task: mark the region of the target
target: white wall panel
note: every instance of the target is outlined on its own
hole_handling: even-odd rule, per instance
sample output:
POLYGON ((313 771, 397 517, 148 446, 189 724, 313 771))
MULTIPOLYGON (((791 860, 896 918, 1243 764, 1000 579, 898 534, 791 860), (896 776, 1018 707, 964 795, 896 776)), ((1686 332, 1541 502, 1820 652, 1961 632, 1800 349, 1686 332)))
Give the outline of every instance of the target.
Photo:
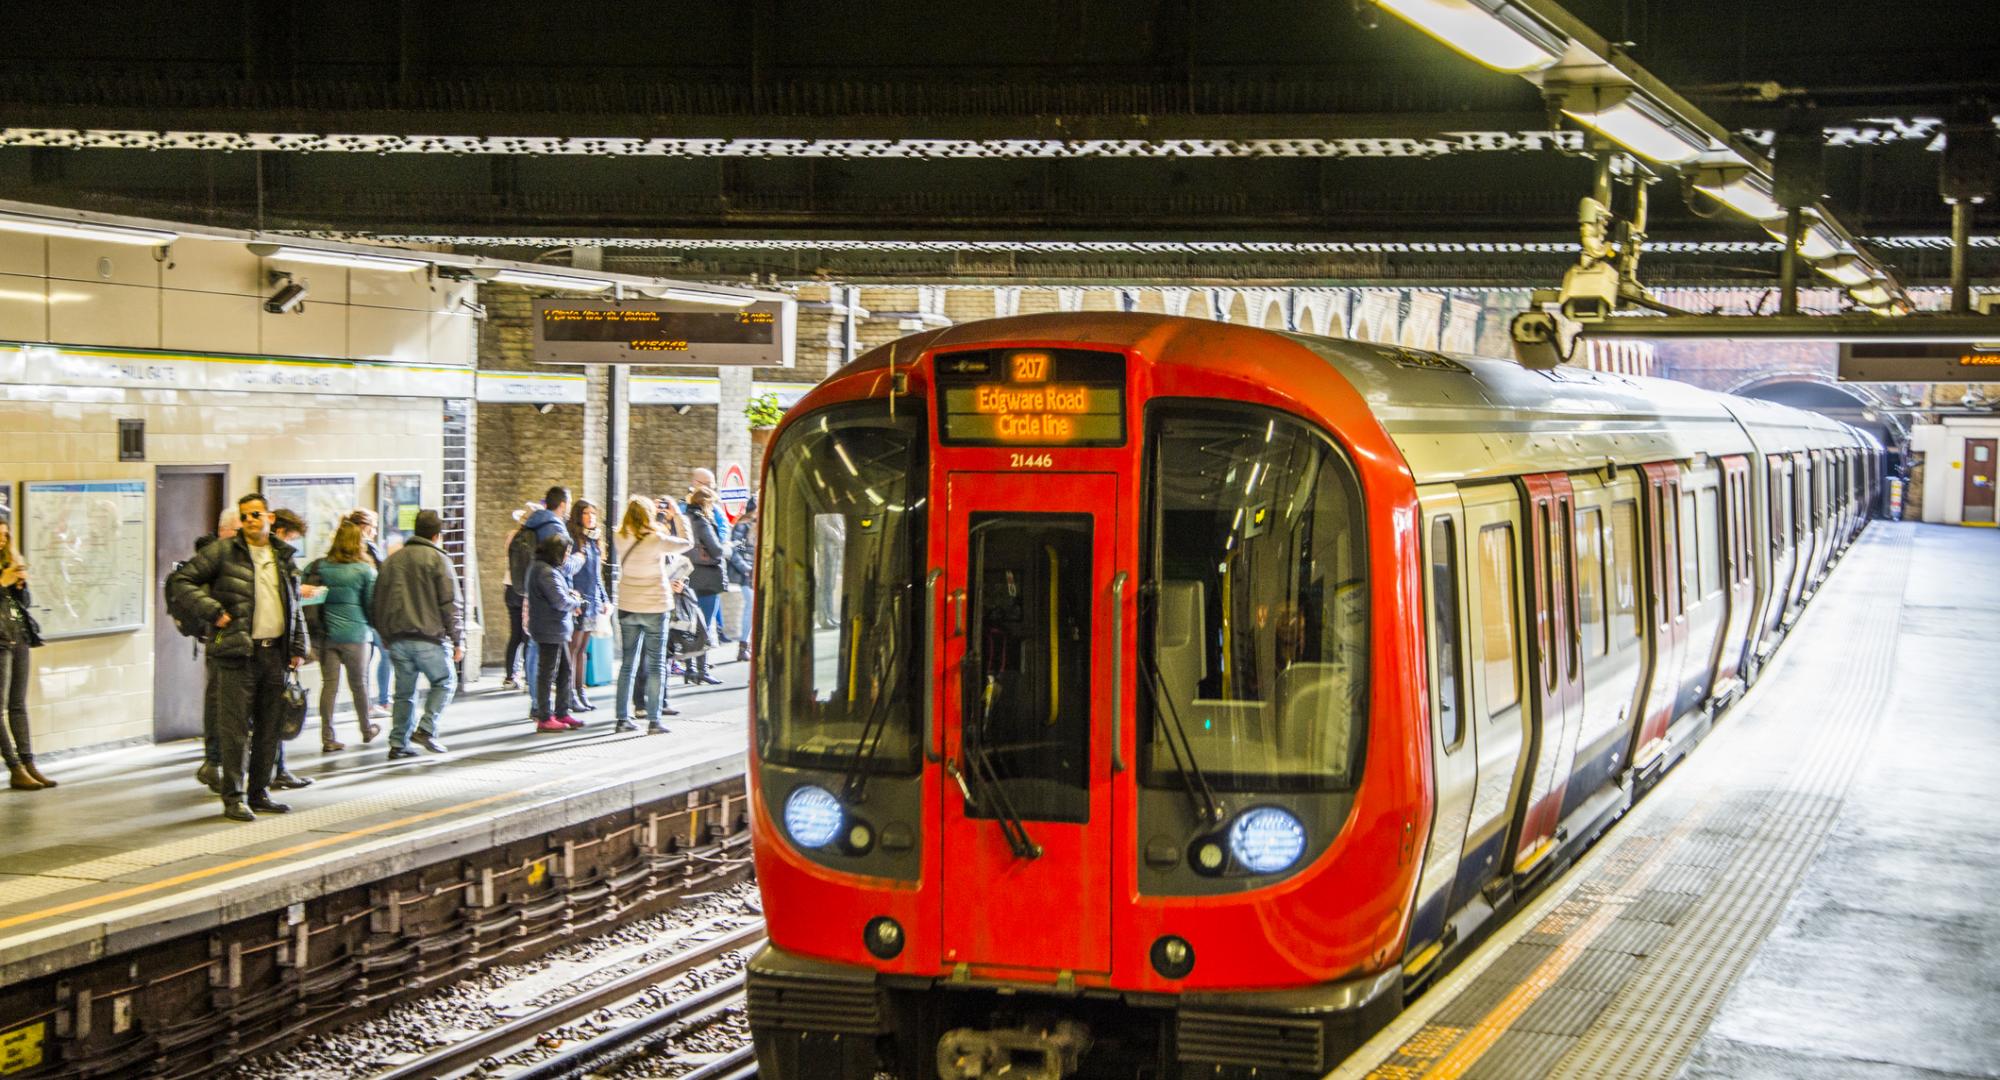
POLYGON ((23 341, 47 341, 47 324, 46 279, 39 276, 0 274, 0 340, 23 341))
POLYGON ((42 275, 46 269, 46 238, 38 235, 15 232, 0 231, 0 274, 15 274, 42 275))
MULTIPOLYGON (((77 280, 67 281, 50 281, 49 339, 56 342, 113 347, 158 348, 160 332, 160 293, 157 288, 77 280)), ((65 243, 52 238, 52 244, 65 243)))
POLYGON ((47 239, 49 275, 54 278, 125 285, 155 287, 159 285, 162 265, 157 248, 57 237, 47 239))
POLYGON ((162 282, 165 288, 242 295, 268 295, 275 287, 267 287, 259 258, 251 254, 243 243, 184 238, 172 244, 168 266, 163 267, 162 282))
POLYGON ((428 361, 434 364, 460 366, 473 366, 476 356, 477 322, 468 314, 445 312, 435 312, 428 315, 429 327, 429 342, 428 361))
POLYGON ((345 309, 348 314, 347 355, 353 358, 418 363, 428 360, 428 312, 386 308, 351 306, 345 309))
POLYGON ((252 354, 260 351, 259 322, 262 301, 255 296, 227 295, 222 293, 163 290, 162 295, 161 348, 178 350, 252 354))
POLYGON ((441 302, 440 294, 432 289, 433 280, 430 274, 421 271, 405 272, 353 269, 348 272, 349 302, 357 305, 422 310, 426 311, 438 308, 441 302))
MULTIPOLYGON (((259 310, 261 351, 272 355, 326 357, 347 356, 347 308, 339 304, 316 302, 309 298, 301 310, 278 316, 259 310)), ((344 282, 344 271, 336 268, 321 267, 341 277, 344 282)))

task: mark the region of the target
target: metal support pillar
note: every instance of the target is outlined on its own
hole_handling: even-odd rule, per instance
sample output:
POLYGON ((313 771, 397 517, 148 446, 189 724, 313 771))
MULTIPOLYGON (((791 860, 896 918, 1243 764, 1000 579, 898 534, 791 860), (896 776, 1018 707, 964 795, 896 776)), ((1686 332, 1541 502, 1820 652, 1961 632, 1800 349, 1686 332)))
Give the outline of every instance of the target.
POLYGON ((1786 224, 1786 237, 1780 263, 1780 314, 1789 316, 1798 314, 1798 247, 1802 232, 1803 218, 1801 208, 1794 206, 1787 211, 1786 224))
POLYGON ((1951 312, 1955 314, 1971 314, 1971 294, 1969 280, 1969 244, 1973 205, 1969 200, 1959 199, 1951 204, 1952 219, 1951 232, 1951 312))

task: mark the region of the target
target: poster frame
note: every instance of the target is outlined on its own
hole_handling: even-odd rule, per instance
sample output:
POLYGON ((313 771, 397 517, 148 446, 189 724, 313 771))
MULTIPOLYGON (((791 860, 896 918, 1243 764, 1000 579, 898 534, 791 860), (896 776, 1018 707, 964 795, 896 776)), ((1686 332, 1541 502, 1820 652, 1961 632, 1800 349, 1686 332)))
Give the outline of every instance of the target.
POLYGON ((412 470, 396 471, 378 471, 375 475, 375 505, 378 521, 378 535, 385 551, 389 548, 391 534, 396 535, 406 540, 410 532, 401 527, 396 512, 398 504, 391 502, 392 485, 404 481, 414 482, 415 495, 414 502, 420 509, 423 502, 423 472, 412 470))
MULTIPOLYGON (((141 528, 147 535, 144 551, 150 557, 155 485, 149 477, 119 477, 84 480, 28 480, 20 482, 19 499, 13 502, 12 538, 17 554, 29 565, 30 575, 29 587, 32 594, 37 564, 42 560, 40 555, 30 552, 25 520, 30 490, 37 484, 71 485, 78 484, 138 484, 143 495, 145 510, 141 528)), ((145 601, 148 587, 146 570, 151 558, 143 556, 140 562, 138 621, 105 626, 63 630, 53 628, 47 619, 42 620, 42 636, 45 641, 70 640, 142 631, 148 628, 151 604, 145 601)), ((4 481, 9 495, 13 495, 14 481, 4 481)))

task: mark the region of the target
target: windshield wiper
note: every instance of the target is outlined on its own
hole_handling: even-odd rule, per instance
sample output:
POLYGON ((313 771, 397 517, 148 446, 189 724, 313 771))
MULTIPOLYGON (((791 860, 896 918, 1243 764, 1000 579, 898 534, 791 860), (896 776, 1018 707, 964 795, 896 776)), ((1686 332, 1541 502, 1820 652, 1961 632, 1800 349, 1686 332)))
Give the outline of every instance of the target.
MULTIPOLYGON (((1165 740, 1197 818, 1205 824, 1219 824, 1222 818, 1222 808, 1196 760, 1194 748, 1178 713, 1177 706, 1167 691, 1154 658, 1144 650, 1140 650, 1139 660, 1146 677, 1147 689, 1168 720, 1169 737, 1165 740)), ((1157 597, 1157 583, 1148 583, 1141 589, 1144 596, 1157 597)))
MULTIPOLYGON (((901 634, 891 632, 888 636, 888 649, 880 663, 871 667, 870 676, 872 690, 868 714, 852 755, 843 773, 841 788, 843 801, 853 804, 863 801, 870 765, 879 749, 887 729, 890 689, 900 655, 901 634)), ((883 606, 890 610, 892 619, 900 597, 893 591, 886 595, 883 606)), ((868 628, 870 635, 882 624, 880 619, 872 620, 868 628)))
POLYGON ((982 667, 981 654, 977 649, 970 649, 962 661, 965 672, 965 694, 979 692, 978 725, 963 732, 962 755, 966 764, 962 770, 947 758, 944 768, 959 784, 968 806, 977 809, 988 807, 999 824, 1013 854, 1018 858, 1033 860, 1043 855, 1043 848, 1032 840, 1025 828, 1025 820, 1012 805, 993 763, 991 754, 980 741, 992 705, 978 684, 982 667))

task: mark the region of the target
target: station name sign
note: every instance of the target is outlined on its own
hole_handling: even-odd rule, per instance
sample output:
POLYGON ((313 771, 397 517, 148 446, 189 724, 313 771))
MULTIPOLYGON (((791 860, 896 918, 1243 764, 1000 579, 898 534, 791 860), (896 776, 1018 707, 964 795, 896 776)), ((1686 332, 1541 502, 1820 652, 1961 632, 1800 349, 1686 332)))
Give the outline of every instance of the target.
POLYGON ((534 305, 534 355, 536 362, 560 364, 633 364, 689 366, 790 366, 794 349, 793 302, 787 301, 757 302, 742 308, 721 310, 682 303, 641 300, 584 300, 540 299, 534 305))
POLYGON ((1844 343, 1839 347, 1838 376, 1841 381, 1884 383, 2000 383, 2000 342, 1975 344, 1935 343, 1844 343))
POLYGON ((1004 349, 946 353, 933 359, 943 443, 948 445, 1067 446, 1116 446, 1125 442, 1126 361, 1123 354, 1071 349, 1004 349))

